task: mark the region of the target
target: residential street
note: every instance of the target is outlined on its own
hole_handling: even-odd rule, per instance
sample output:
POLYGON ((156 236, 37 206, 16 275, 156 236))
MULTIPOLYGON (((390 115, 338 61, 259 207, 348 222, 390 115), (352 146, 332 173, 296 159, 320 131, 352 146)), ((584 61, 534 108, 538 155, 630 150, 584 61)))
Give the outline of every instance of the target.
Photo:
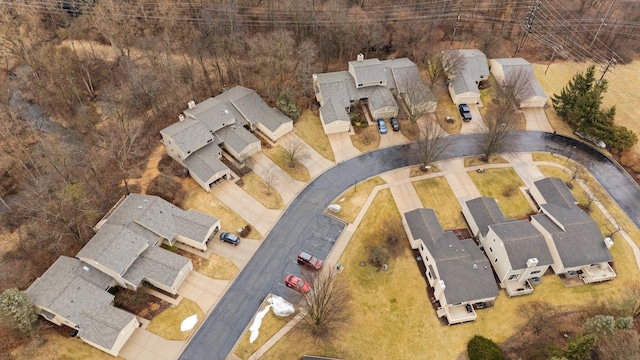
MULTIPOLYGON (((402 145, 366 153, 338 164, 322 174, 300 192, 263 242, 250 261, 228 289, 226 293, 189 343, 180 358, 185 359, 225 359, 243 332, 264 298, 270 291, 293 299, 293 293, 282 285, 284 276, 287 272, 300 271, 295 263, 295 254, 302 248, 317 252, 321 258, 330 250, 345 225, 323 213, 326 206, 341 193, 356 182, 387 171, 419 163, 419 158, 411 145, 402 145)), ((583 144, 557 135, 539 132, 519 132, 518 150, 527 152, 542 151, 558 153, 588 166, 591 172, 635 223, 640 227, 640 192, 634 181, 603 155, 583 144)), ((456 135, 445 138, 452 143, 441 159, 451 159, 477 154, 468 135, 456 135)), ((407 203, 408 208, 415 206, 407 203)))

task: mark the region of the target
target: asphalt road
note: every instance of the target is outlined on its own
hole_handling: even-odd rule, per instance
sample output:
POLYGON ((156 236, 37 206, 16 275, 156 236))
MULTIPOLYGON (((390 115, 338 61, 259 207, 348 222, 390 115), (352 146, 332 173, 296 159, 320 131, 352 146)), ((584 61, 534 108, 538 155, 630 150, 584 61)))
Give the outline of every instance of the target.
MULTIPOLYGON (((345 225, 337 220, 324 214, 324 210, 333 200, 354 183, 387 171, 419 163, 419 158, 412 145, 404 145, 370 152, 338 164, 315 179, 295 198, 246 266, 228 289, 215 308, 196 333, 179 359, 225 359, 249 323, 267 294, 271 292, 290 299, 295 298, 295 293, 283 285, 286 273, 300 273, 300 268, 295 262, 297 251, 304 249, 324 259, 345 225)), ((583 143, 554 134, 539 132, 520 132, 515 152, 530 152, 537 151, 558 153, 586 165, 592 173, 636 224, 640 227, 640 192, 634 181, 606 157, 583 143)), ((440 159, 447 159, 478 154, 469 135, 456 135, 446 138, 451 144, 440 159)))

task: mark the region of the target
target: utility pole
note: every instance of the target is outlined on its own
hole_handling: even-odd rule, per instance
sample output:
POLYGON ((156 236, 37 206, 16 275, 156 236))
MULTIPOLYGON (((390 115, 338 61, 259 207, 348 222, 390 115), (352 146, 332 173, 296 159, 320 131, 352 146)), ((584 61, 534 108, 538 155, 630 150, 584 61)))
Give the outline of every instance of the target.
POLYGON ((595 35, 588 49, 590 51, 595 42, 599 34, 599 33, 603 26, 606 26, 606 20, 610 13, 616 1, 617 0, 612 0, 612 2, 604 17, 601 19, 601 23, 597 30, 595 35))
POLYGON ((540 9, 541 0, 536 0, 534 5, 530 7, 527 17, 526 23, 524 26, 525 30, 525 34, 524 34, 522 39, 517 46, 513 57, 515 57, 518 53, 524 46, 526 42, 528 36, 531 31, 536 12, 540 9))
POLYGON ((547 74, 547 72, 550 66, 553 61, 558 50, 562 49, 562 46, 560 45, 554 45, 552 46, 553 52, 552 56, 546 68, 544 75, 545 74, 547 74))
POLYGON ((611 71, 616 64, 617 62, 618 61, 614 58, 616 57, 612 57, 606 64, 601 71, 602 71, 602 74, 600 78, 597 83, 599 84, 603 79, 607 72, 611 71))
POLYGON ((460 0, 458 13, 457 16, 456 22, 454 26, 453 34, 452 35, 452 39, 450 44, 450 48, 452 48, 455 38, 458 25, 461 18, 461 12, 462 4, 462 0, 460 0))

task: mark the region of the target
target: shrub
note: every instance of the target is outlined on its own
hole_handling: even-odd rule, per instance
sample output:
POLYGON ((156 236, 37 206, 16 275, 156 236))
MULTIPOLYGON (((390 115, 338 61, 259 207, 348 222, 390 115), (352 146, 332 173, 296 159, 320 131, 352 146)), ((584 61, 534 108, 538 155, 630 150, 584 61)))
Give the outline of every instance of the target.
POLYGON ((242 229, 239 235, 241 236, 239 237, 244 237, 248 236, 252 229, 252 228, 250 224, 246 224, 242 229))
POLYGON ((29 334, 33 332, 38 317, 35 306, 31 302, 24 291, 21 291, 16 288, 11 288, 4 291, 0 296, 0 319, 3 323, 8 324, 14 329, 24 335, 29 334))
POLYGON ((518 186, 513 184, 510 184, 506 185, 503 192, 503 196, 508 197, 510 197, 516 195, 518 191, 518 186))
POLYGON ((378 267, 382 267, 382 265, 386 263, 389 257, 389 253, 385 246, 375 246, 370 249, 369 256, 369 262, 375 266, 378 267))
POLYGON ((479 335, 475 335, 469 342, 467 346, 467 350, 468 354, 470 360, 501 360, 506 358, 502 350, 496 343, 489 339, 479 335))
POLYGON ((148 184, 146 193, 149 195, 153 195, 161 197, 175 205, 180 206, 186 195, 186 193, 179 182, 174 177, 163 174, 160 174, 148 184))

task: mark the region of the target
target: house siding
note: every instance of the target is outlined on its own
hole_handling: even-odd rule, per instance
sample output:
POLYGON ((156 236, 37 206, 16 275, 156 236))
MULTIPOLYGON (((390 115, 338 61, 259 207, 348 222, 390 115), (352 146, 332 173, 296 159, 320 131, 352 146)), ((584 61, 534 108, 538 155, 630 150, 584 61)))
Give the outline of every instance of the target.
POLYGON ((267 127, 260 123, 256 124, 257 129, 260 131, 272 141, 276 141, 283 136, 293 130, 293 121, 282 124, 277 130, 273 131, 269 130, 267 127))
MULTIPOLYGON (((471 213, 465 201, 462 205, 463 218, 464 217, 468 225, 473 236, 477 236, 479 237, 480 233, 479 227, 475 221, 475 219, 471 213)), ((480 241, 482 241, 483 240, 479 238, 480 241)))
POLYGON ((456 94, 454 88, 450 82, 449 87, 449 92, 454 104, 458 105, 463 103, 468 104, 477 104, 480 100, 480 94, 472 92, 465 92, 460 94, 456 94))
POLYGON ((133 318, 131 322, 121 331, 118 337, 112 348, 109 349, 101 346, 95 343, 85 339, 80 336, 80 339, 84 342, 109 354, 115 357, 118 356, 122 348, 126 343, 129 338, 140 324, 136 318, 133 318))
POLYGON ((490 228, 485 239, 482 239, 485 253, 489 259, 493 268, 499 279, 502 282, 508 279, 513 273, 512 265, 511 264, 503 242, 495 232, 490 228))
POLYGON ((566 271, 563 265, 559 254, 554 241, 551 235, 539 222, 532 218, 531 223, 542 233, 544 237, 553 260, 553 264, 551 266, 552 270, 557 274, 563 273, 566 271))

